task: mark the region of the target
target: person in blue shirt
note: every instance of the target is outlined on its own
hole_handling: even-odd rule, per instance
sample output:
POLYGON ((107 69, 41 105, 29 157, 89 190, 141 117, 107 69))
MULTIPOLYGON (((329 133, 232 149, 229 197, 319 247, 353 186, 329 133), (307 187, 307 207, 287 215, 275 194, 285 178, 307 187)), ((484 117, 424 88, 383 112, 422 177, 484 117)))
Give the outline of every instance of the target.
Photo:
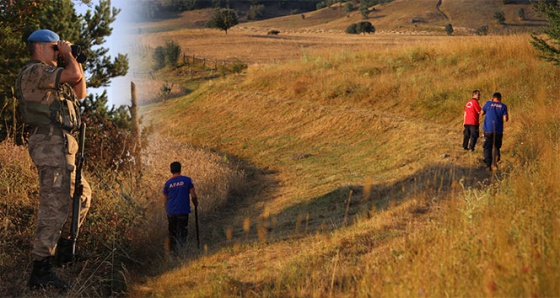
POLYGON ((188 220, 191 209, 190 203, 191 199, 195 207, 198 206, 198 198, 191 178, 186 176, 181 175, 181 163, 177 162, 170 163, 170 170, 173 176, 164 184, 163 194, 165 201, 168 220, 169 243, 169 247, 172 253, 175 253, 186 243, 188 231, 188 220))
POLYGON ((481 115, 485 115, 483 126, 484 135, 485 139, 483 147, 484 147, 484 162, 489 169, 491 170, 496 168, 496 164, 500 159, 500 150, 502 145, 502 141, 504 128, 504 123, 509 120, 508 110, 506 105, 500 101, 503 99, 501 93, 497 92, 493 94, 492 100, 486 102, 482 109, 481 115))

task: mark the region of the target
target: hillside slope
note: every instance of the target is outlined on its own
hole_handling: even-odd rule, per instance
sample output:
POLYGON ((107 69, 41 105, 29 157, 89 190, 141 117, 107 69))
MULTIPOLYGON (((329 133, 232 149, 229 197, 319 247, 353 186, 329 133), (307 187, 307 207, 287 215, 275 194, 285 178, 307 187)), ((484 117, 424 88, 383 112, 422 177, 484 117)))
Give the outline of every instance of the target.
POLYGON ((559 189, 553 185, 558 172, 546 143, 536 141, 553 140, 560 130, 547 124, 556 122, 558 105, 545 98, 560 98, 554 86, 560 71, 537 59, 525 36, 513 37, 474 38, 467 43, 446 39, 438 44, 416 45, 389 52, 377 49, 355 52, 324 53, 306 57, 297 63, 251 67, 246 75, 211 81, 191 95, 144 108, 146 123, 165 129, 173 139, 239 158, 257 169, 252 175, 267 182, 256 185, 250 194, 238 193, 204 222, 204 255, 190 246, 180 266, 133 287, 132 296, 401 296, 421 295, 434 296, 478 296, 489 294, 500 296, 553 295, 559 290, 556 280, 559 267, 557 224, 558 204, 541 205, 546 200, 554 201, 559 189), (480 147, 474 155, 460 149, 462 108, 472 89, 482 89, 484 99, 497 89, 503 92, 514 120, 508 125, 501 171, 492 175, 480 167, 480 147), (533 179, 525 171, 535 170, 529 156, 543 158, 541 171, 548 179, 533 179), (547 196, 541 196, 528 190, 529 184, 547 189, 547 196), (535 122, 534 136, 526 137, 524 124, 535 122), (535 98, 538 108, 525 115, 529 98, 535 98), (544 210, 549 215, 535 217, 544 210), (518 217, 527 213, 529 220, 518 217), (543 226, 542 233, 533 229, 543 226))
MULTIPOLYGON (((489 26, 490 33, 520 32, 537 30, 546 23, 532 8, 532 5, 527 1, 518 1, 514 4, 503 4, 503 0, 479 1, 474 0, 466 1, 443 1, 438 5, 439 1, 417 1, 397 0, 385 4, 377 5, 371 11, 367 20, 371 22, 379 32, 421 32, 435 34, 444 34, 444 26, 449 23, 453 25, 457 34, 474 34, 477 29, 482 26, 489 26), (505 26, 498 24, 493 15, 499 11, 503 11, 506 18, 505 26), (526 16, 523 20, 518 16, 520 10, 524 10, 526 16)), ((354 11, 347 13, 342 5, 332 5, 334 6, 316 11, 305 13, 304 17, 296 15, 275 18, 257 22, 244 23, 239 26, 273 28, 290 31, 344 31, 348 25, 364 20, 356 5, 354 11)))
MULTIPOLYGON (((488 26, 490 34, 499 34, 515 32, 527 32, 540 31, 546 23, 542 17, 534 11, 529 1, 511 1, 513 4, 504 4, 504 0, 495 0, 483 1, 475 0, 453 1, 424 0, 420 1, 397 0, 372 7, 368 19, 374 25, 378 32, 415 32, 425 34, 445 34, 444 26, 449 23, 453 25, 456 35, 473 35, 480 26, 488 26), (506 19, 505 25, 498 24, 494 16, 497 11, 504 12, 506 19), (518 14, 522 9, 526 18, 521 19, 518 14)), ((353 11, 347 13, 344 5, 336 5, 314 11, 276 17, 263 20, 246 20, 242 18, 240 24, 235 27, 239 30, 256 30, 265 32, 272 29, 276 29, 285 32, 342 32, 351 24, 364 20, 356 4, 353 11)), ((204 28, 206 23, 212 13, 211 9, 185 11, 178 17, 150 22, 141 25, 146 32, 154 32, 171 31, 183 29, 204 28)), ((278 12, 271 12, 270 15, 278 15, 278 12)), ((269 10, 276 9, 270 6, 269 10)))

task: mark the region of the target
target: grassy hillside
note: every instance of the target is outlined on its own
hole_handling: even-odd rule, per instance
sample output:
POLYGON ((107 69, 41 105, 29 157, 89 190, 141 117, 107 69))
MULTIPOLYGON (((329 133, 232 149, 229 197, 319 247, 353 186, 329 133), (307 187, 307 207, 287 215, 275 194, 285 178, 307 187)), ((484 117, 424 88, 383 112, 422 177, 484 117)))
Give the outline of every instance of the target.
MULTIPOLYGON (((488 26, 490 34, 501 34, 515 32, 539 32, 545 23, 542 17, 532 9, 530 1, 514 1, 510 4, 504 4, 504 0, 477 1, 479 0, 457 1, 443 0, 438 8, 438 0, 424 0, 418 1, 397 0, 371 7, 368 19, 374 25, 378 32, 389 33, 393 32, 431 34, 441 35, 445 34, 444 28, 446 24, 452 24, 455 30, 455 35, 473 35, 480 26, 488 26), (503 11, 506 19, 505 24, 499 24, 493 15, 499 11, 503 11), (519 10, 524 10, 525 18, 521 19, 519 15, 519 10)), ((351 24, 364 20, 356 4, 353 11, 347 12, 343 4, 303 13, 290 14, 286 11, 281 11, 275 6, 266 6, 267 15, 285 15, 262 20, 246 21, 241 10, 241 23, 232 29, 265 33, 269 30, 276 29, 283 33, 306 32, 320 33, 329 32, 343 32, 351 24)), ((210 9, 183 12, 179 17, 145 23, 140 26, 144 32, 152 32, 175 31, 182 29, 204 28, 212 12, 210 9)))
POLYGON ((147 123, 163 129, 175 140, 237 157, 256 168, 247 178, 261 180, 254 187, 229 199, 216 215, 203 221, 206 250, 202 256, 191 246, 179 267, 160 267, 166 272, 134 287, 131 296, 482 296, 558 296, 559 237, 557 142, 560 133, 556 83, 560 71, 537 58, 526 35, 516 36, 461 39, 442 39, 437 43, 402 43, 390 49, 344 50, 305 54, 298 60, 283 64, 252 65, 246 75, 211 81, 189 96, 146 107, 144 113, 147 123), (502 91, 512 119, 507 126, 501 171, 491 174, 480 166, 480 145, 476 153, 464 153, 460 146, 463 105, 473 89, 481 89, 485 100, 496 90, 502 91))
MULTIPOLYGON (((67 296, 102 296, 127 294, 132 297, 155 296, 361 296, 559 296, 560 239, 558 140, 560 136, 559 70, 539 60, 529 44, 529 36, 442 36, 445 22, 432 1, 398 1, 378 7, 370 20, 383 34, 351 36, 338 32, 361 18, 356 13, 344 14, 333 8, 307 14, 242 24, 225 33, 200 27, 209 11, 184 12, 183 17, 138 25, 143 44, 134 49, 148 66, 153 48, 171 39, 179 43, 186 55, 223 60, 239 59, 250 66, 245 74, 222 76, 219 71, 209 70, 208 82, 193 81, 190 69, 200 69, 186 63, 141 77, 138 94, 147 102, 157 99, 161 84, 172 83, 177 98, 143 107, 144 124, 155 130, 144 153, 145 169, 141 177, 125 172, 105 172, 89 164, 87 177, 94 188, 93 207, 80 237, 80 246, 88 255, 88 260, 73 268, 57 271, 74 284, 67 296), (500 172, 490 174, 480 165, 482 139, 474 155, 461 150, 463 106, 473 89, 481 89, 484 102, 495 90, 502 91, 512 119, 507 125, 500 172), (179 259, 169 258, 166 251, 165 215, 160 197, 161 185, 169 175, 167 166, 173 160, 183 161, 185 172, 193 178, 201 199, 201 250, 195 249, 191 218, 190 244, 179 259), (415 27, 409 18, 419 15, 428 21, 415 27), (391 34, 396 30, 433 32, 428 34, 391 34), (280 29, 280 36, 265 36, 271 28, 280 29)), ((52 292, 30 292, 26 287, 31 261, 29 255, 38 196, 36 171, 25 149, 4 141, 0 147, 0 296, 57 296, 52 292)), ((464 33, 486 22, 495 7, 505 9, 508 19, 526 4, 503 5, 502 1, 443 1, 441 11, 464 33)), ((490 25, 492 33, 536 28, 540 23, 531 11, 526 22, 507 21, 507 26, 490 25)))

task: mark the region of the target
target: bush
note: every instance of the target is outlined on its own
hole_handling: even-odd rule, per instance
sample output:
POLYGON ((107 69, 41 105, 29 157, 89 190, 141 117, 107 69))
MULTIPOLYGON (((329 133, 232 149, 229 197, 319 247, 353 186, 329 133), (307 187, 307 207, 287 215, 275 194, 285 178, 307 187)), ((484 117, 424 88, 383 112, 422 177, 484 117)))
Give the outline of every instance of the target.
POLYGON ((316 9, 317 10, 319 10, 325 8, 326 6, 325 2, 319 2, 318 4, 317 2, 316 9))
POLYGON ((354 23, 350 25, 346 28, 346 33, 351 34, 357 34, 359 33, 357 29, 357 25, 358 24, 354 23))
POLYGON ((166 59, 165 50, 163 46, 159 46, 154 50, 153 57, 155 64, 154 69, 158 70, 166 66, 166 59))
POLYGON ((353 4, 349 2, 345 3, 345 12, 348 13, 352 12, 354 9, 353 4))
POLYGON ((452 24, 448 24, 445 26, 445 30, 448 36, 451 36, 453 34, 454 30, 452 24))
POLYGON ((346 33, 350 34, 369 33, 373 33, 375 32, 375 28, 370 21, 362 21, 362 22, 356 23, 349 25, 346 29, 346 33))
POLYGON ((373 33, 376 31, 374 26, 373 26, 371 22, 367 21, 362 21, 357 24, 357 29, 359 33, 373 33))
POLYGON ((181 53, 181 49, 180 45, 173 41, 168 41, 167 43, 166 41, 165 52, 165 60, 168 66, 177 66, 179 58, 181 53))
POLYGON ((504 24, 506 20, 505 15, 503 11, 497 11, 496 13, 495 11, 494 17, 498 22, 498 23, 503 25, 504 24))

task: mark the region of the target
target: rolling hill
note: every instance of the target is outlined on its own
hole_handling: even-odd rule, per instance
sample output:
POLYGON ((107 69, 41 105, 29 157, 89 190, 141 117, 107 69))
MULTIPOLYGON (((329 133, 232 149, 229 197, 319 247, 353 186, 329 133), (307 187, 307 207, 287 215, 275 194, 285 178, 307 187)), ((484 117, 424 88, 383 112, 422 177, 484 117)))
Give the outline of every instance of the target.
MULTIPOLYGON (((232 194, 217 209, 205 212, 204 252, 188 246, 184 257, 161 264, 156 274, 132 286, 131 295, 136 297, 167 296, 274 297, 329 296, 339 297, 480 296, 549 296, 558 292, 559 247, 558 226, 557 146, 559 105, 552 99, 560 96, 555 86, 560 70, 538 59, 527 34, 450 37, 433 28, 455 20, 466 33, 476 29, 497 8, 503 8, 510 15, 527 4, 505 4, 501 1, 462 1, 464 12, 444 0, 438 8, 430 1, 396 1, 376 8, 376 27, 385 34, 351 38, 340 31, 356 17, 343 15, 334 7, 307 14, 243 23, 226 35, 207 29, 171 29, 171 23, 145 24, 146 28, 165 25, 166 30, 145 30, 145 41, 154 45, 164 40, 180 40, 184 47, 211 58, 234 56, 250 63, 247 73, 212 79, 186 95, 143 107, 145 121, 176 142, 189 144, 241 162, 252 187, 232 194), (494 90, 502 92, 511 112, 500 172, 489 173, 480 163, 480 145, 473 155, 460 149, 463 104, 473 89, 481 89, 486 100, 494 90), (282 31, 278 37, 265 37, 271 27, 282 31), (425 24, 410 24, 410 18, 424 18, 425 24), (475 7, 484 11, 476 18, 475 7), (408 31, 404 37, 394 30, 408 31), (411 30, 427 33, 413 35, 411 30)), ((167 79, 178 83, 186 77, 169 68, 167 79)), ((505 26, 492 25, 492 33, 508 32, 505 26)), ((533 27, 518 26, 522 32, 533 27)))
MULTIPOLYGON (((541 16, 533 10, 529 1, 511 1, 505 5, 503 0, 480 1, 476 0, 467 1, 433 0, 397 0, 371 7, 368 19, 376 28, 378 32, 421 32, 425 34, 444 34, 444 26, 452 23, 456 35, 473 35, 480 26, 488 26, 490 33, 496 34, 539 31, 546 24, 541 16), (494 16, 497 11, 503 11, 506 19, 505 24, 498 24, 494 16), (519 15, 521 9, 524 14, 523 20, 519 15)), ((312 31, 317 32, 344 32, 347 26, 355 22, 364 21, 356 4, 353 11, 347 13, 343 4, 336 4, 329 7, 314 11, 281 16, 276 16, 282 13, 278 11, 271 12, 277 17, 253 21, 242 20, 238 27, 251 28, 263 30, 277 29, 290 32, 312 31)), ((150 30, 175 30, 181 28, 205 28, 205 22, 211 14, 211 9, 206 9, 185 12, 179 17, 149 24, 150 30)), ((275 10, 273 6, 268 10, 275 10)), ((248 7, 239 7, 244 10, 248 7)))

